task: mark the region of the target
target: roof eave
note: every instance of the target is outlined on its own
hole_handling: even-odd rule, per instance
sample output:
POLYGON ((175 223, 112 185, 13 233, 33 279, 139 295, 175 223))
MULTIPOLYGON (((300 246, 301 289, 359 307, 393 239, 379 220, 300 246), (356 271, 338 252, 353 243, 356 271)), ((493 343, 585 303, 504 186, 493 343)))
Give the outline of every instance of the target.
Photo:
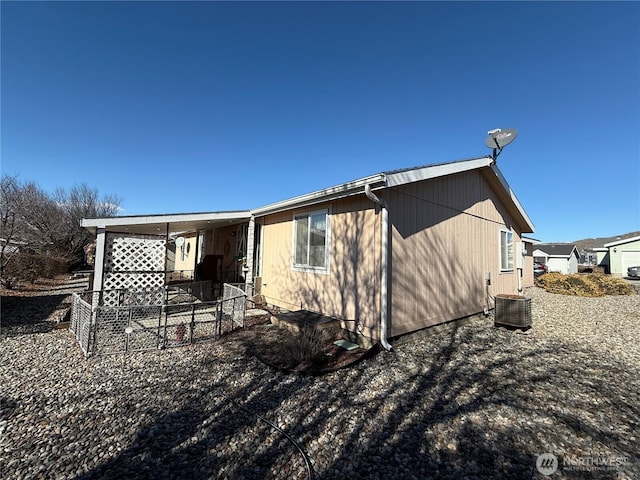
POLYGON ((420 181, 430 179, 477 169, 490 166, 493 161, 491 157, 482 157, 472 159, 442 164, 421 167, 395 172, 386 172, 387 182, 387 187, 392 187, 420 181))
POLYGON ((138 226, 145 226, 181 224, 196 224, 199 222, 217 222, 250 220, 252 214, 247 210, 242 210, 238 211, 214 212, 181 214, 169 214, 149 215, 95 218, 81 219, 81 227, 82 227, 95 234, 98 229, 112 230, 132 228, 138 226))
POLYGON ((608 248, 612 246, 615 246, 640 240, 640 236, 635 236, 637 237, 632 237, 621 240, 614 241, 603 245, 603 247, 608 248))
POLYGON ((364 193, 365 185, 369 185, 374 190, 380 189, 386 187, 386 175, 381 173, 331 187, 288 199, 251 210, 252 214, 257 217, 280 212, 296 208, 300 208, 353 195, 364 193))
POLYGON ((529 217, 513 191, 499 169, 495 162, 493 162, 489 165, 491 170, 499 181, 510 199, 520 217, 523 222, 521 233, 535 233, 535 226, 529 217))
POLYGON ((280 212, 295 208, 300 208, 353 195, 364 193, 364 188, 367 184, 374 190, 401 185, 487 167, 493 162, 492 157, 481 157, 471 159, 394 171, 384 172, 299 196, 252 210, 251 213, 257 217, 280 212))

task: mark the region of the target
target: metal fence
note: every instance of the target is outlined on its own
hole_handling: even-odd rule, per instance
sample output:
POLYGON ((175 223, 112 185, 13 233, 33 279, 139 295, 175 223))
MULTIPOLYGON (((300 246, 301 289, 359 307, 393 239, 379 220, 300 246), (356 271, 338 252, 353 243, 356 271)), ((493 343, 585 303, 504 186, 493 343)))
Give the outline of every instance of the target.
POLYGON ((225 283, 223 297, 219 300, 206 300, 211 291, 209 286, 195 284, 183 285, 179 288, 163 289, 161 296, 155 289, 132 292, 86 292, 73 295, 70 329, 77 339, 86 356, 103 355, 173 347, 211 341, 239 326, 244 326, 246 307, 246 295, 242 289, 225 283))

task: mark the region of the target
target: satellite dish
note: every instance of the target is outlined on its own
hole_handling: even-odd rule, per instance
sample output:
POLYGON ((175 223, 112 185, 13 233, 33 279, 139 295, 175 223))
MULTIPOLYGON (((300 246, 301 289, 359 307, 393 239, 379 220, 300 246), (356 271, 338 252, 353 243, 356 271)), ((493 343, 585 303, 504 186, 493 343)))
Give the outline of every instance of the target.
POLYGON ((175 243, 177 247, 182 247, 185 243, 185 238, 181 236, 175 239, 175 243))
POLYGON ((486 140, 485 143, 488 148, 497 149, 501 149, 512 142, 517 136, 517 129, 496 129, 490 131, 486 140))
POLYGON ((504 147, 512 142, 516 138, 517 134, 517 130, 513 129, 501 129, 497 128, 489 131, 488 136, 484 144, 489 148, 493 149, 493 153, 492 157, 495 163, 498 156, 502 151, 504 147))

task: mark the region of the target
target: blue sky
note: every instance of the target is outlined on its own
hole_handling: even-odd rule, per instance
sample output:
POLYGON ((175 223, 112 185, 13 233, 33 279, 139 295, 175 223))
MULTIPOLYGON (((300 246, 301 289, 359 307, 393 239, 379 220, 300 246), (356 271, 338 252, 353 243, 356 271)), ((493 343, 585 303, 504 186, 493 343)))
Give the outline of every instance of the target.
POLYGON ((640 2, 447 2, 267 2, 263 3, 187 2, 1 2, 1 172, 34 181, 47 191, 82 183, 122 198, 123 215, 231 210, 253 208, 382 171, 487 155, 486 132, 495 127, 518 129, 518 138, 498 157, 499 166, 536 226, 534 237, 547 242, 616 235, 640 229, 640 2))

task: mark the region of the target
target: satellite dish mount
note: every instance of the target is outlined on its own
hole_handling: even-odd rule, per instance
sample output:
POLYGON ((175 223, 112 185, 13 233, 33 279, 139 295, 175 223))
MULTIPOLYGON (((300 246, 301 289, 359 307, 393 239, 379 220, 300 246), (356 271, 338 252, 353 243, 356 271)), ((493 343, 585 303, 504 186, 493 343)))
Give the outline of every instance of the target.
POLYGON ((511 143, 517 136, 517 129, 503 129, 497 128, 492 130, 488 131, 488 136, 485 142, 485 145, 493 150, 492 157, 494 162, 495 162, 505 146, 511 143))

